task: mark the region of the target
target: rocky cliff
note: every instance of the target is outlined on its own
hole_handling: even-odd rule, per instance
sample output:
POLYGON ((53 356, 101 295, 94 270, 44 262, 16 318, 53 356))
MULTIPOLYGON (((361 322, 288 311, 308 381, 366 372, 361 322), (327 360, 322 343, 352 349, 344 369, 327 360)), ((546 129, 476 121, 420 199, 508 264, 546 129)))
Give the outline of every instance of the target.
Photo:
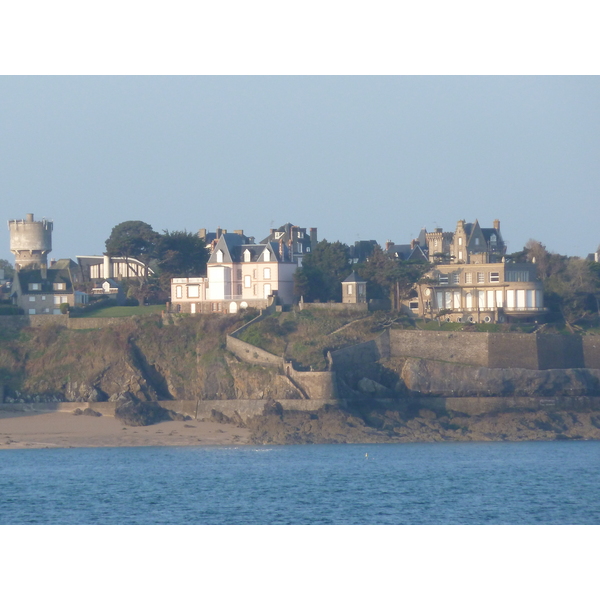
POLYGON ((124 320, 121 324, 96 330, 70 330, 54 325, 33 329, 25 329, 13 334, 3 333, 0 348, 0 383, 4 386, 4 402, 25 401, 100 401, 113 399, 125 392, 145 400, 163 400, 300 398, 300 394, 291 382, 276 369, 244 364, 225 350, 225 335, 243 322, 240 317, 207 316, 195 319, 182 319, 169 324, 155 318, 124 320))

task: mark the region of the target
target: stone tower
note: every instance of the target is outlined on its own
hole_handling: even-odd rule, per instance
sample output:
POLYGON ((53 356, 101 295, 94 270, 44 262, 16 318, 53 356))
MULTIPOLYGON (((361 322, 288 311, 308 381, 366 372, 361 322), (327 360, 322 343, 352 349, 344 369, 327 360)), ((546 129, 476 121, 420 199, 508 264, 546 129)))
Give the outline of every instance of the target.
POLYGON ((24 220, 12 220, 8 222, 10 237, 10 250, 15 256, 15 268, 18 270, 28 267, 36 269, 47 267, 47 255, 52 251, 52 238, 53 222, 49 220, 34 221, 34 215, 29 212, 24 220))

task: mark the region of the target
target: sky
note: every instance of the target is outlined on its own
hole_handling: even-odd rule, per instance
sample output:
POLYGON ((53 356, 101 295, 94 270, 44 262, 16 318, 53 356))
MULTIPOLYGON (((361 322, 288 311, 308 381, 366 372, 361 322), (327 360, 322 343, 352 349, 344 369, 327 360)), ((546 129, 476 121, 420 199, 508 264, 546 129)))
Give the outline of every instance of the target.
MULTIPOLYGON (((0 212, 4 222, 31 214, 54 220, 53 258, 102 253, 113 226, 128 220, 146 221, 156 230, 240 229, 259 240, 268 235, 269 229, 290 222, 301 227, 317 227, 319 238, 351 244, 360 239, 409 243, 422 228, 452 230, 460 218, 489 227, 498 218, 510 253, 521 249, 530 238, 541 241, 550 251, 584 257, 600 245, 598 218, 600 183, 600 81, 599 77, 418 76, 4 76, 0 78, 0 212)), ((10 259, 8 227, 0 228, 0 258, 10 259)))

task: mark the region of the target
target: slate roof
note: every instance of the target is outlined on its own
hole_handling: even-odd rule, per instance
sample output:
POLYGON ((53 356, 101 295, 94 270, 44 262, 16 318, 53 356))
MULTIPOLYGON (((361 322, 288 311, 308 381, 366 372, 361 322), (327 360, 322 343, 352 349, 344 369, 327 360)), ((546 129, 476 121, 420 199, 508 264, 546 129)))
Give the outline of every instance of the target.
POLYGON ((280 245, 279 242, 271 241, 259 244, 252 244, 244 243, 247 238, 238 234, 231 234, 227 233, 222 235, 215 247, 208 261, 209 264, 220 264, 217 260, 217 254, 219 250, 223 252, 223 263, 237 263, 244 262, 244 254, 247 249, 251 254, 251 260, 248 262, 259 262, 266 247, 273 255, 272 261, 277 262, 290 262, 290 252, 288 246, 285 244, 280 245))
POLYGON ((46 278, 42 278, 42 271, 39 269, 32 270, 28 269, 18 271, 17 275, 19 282, 19 286, 23 295, 47 294, 66 294, 73 293, 73 287, 69 269, 62 269, 48 268, 46 271, 46 278), (65 289, 61 290, 56 290, 52 287, 54 283, 65 283, 65 289), (28 285, 33 283, 39 283, 41 289, 37 290, 30 290, 28 285))
POLYGON ((363 279, 357 275, 355 271, 354 271, 342 282, 345 283, 366 283, 366 280, 363 279))

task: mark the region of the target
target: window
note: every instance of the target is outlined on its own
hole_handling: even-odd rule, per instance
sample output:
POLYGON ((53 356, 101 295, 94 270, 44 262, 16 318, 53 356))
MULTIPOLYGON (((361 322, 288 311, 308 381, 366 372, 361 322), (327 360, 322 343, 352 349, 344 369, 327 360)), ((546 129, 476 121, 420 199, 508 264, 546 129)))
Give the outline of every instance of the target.
POLYGON ((465 274, 465 283, 468 284, 472 284, 473 282, 473 274, 470 272, 465 274))
POLYGON ((61 303, 67 303, 68 301, 68 300, 67 296, 61 296, 61 303))
POLYGON ((265 268, 263 271, 263 275, 264 279, 270 279, 271 277, 271 269, 269 268, 265 268))
POLYGON ((278 231, 276 231, 275 234, 275 239, 280 239, 284 234, 284 232, 278 231))
POLYGON ((409 302, 409 308, 412 310, 418 310, 419 306, 419 304, 418 300, 413 300, 409 302))
POLYGON ((255 269, 253 271, 253 278, 256 279, 257 279, 258 275, 258 271, 259 270, 255 269))
POLYGON ((60 296, 54 296, 54 304, 56 305, 60 305, 61 301, 60 300, 60 296))
POLYGON ((251 253, 249 249, 246 249, 243 254, 244 262, 250 262, 251 260, 251 253))
POLYGON ((462 250, 459 250, 458 254, 458 258, 459 260, 463 260, 463 254, 462 250))
POLYGON ((495 234, 492 234, 490 237, 490 241, 491 243, 495 243, 497 240, 497 238, 495 234))
POLYGON ((29 299, 30 302, 35 302, 35 296, 30 296, 29 299))
POLYGON ((460 284, 460 274, 458 273, 453 273, 452 276, 452 284, 460 284))
POLYGON ((236 292, 238 296, 241 296, 242 294, 242 285, 240 284, 236 284, 237 292, 236 292))
POLYGON ((66 284, 64 283, 54 283, 53 285, 53 289, 58 290, 65 290, 66 288, 66 284))
POLYGON ((263 261, 266 262, 270 262, 271 258, 271 255, 268 249, 265 249, 263 255, 263 261))
POLYGON ((246 288, 250 288, 251 286, 251 278, 249 275, 245 275, 247 276, 244 276, 244 287, 246 288))
POLYGON ((40 283, 30 283, 29 286, 29 290, 32 291, 38 291, 42 288, 41 287, 40 283))
POLYGON ((458 241, 459 246, 462 246, 463 244, 463 238, 459 238, 458 241))
POLYGON ((176 298, 182 298, 182 286, 176 286, 176 298))
POLYGON ((446 274, 439 274, 439 284, 442 285, 447 285, 449 280, 448 275, 446 274))
POLYGON ((524 282, 529 281, 529 272, 525 271, 505 271, 505 277, 506 281, 517 282, 524 282))
POLYGON ((253 287, 253 295, 256 296, 257 296, 258 290, 258 286, 255 284, 253 287))
POLYGON ((301 242, 297 242, 297 251, 298 253, 302 253, 303 249, 302 248, 302 244, 301 242))
POLYGON ((46 296, 45 295, 41 297, 42 301, 45 301, 46 300, 46 296))
POLYGON ((191 285, 187 287, 187 294, 188 298, 199 298, 199 286, 197 285, 191 285))
POLYGON ((237 269, 237 279, 240 280, 242 279, 242 271, 241 269, 237 269))
POLYGON ((348 292, 348 295, 353 295, 353 286, 352 284, 348 284, 347 288, 348 292))
POLYGON ((478 246, 479 244, 479 239, 477 236, 475 239, 475 245, 478 246))
POLYGON ((32 315, 36 314, 36 310, 34 309, 29 309, 28 312, 31 316, 32 315))
POLYGON ((222 263, 223 261, 224 254, 223 254, 222 250, 218 250, 216 254, 216 262, 218 263, 222 263))
POLYGON ((490 282, 494 283, 495 282, 499 282, 500 280, 499 272, 491 272, 490 275, 490 282))
POLYGON ((271 294, 271 284, 264 284, 264 298, 268 298, 271 294))
POLYGON ((477 283, 479 284, 483 284, 485 281, 484 273, 480 272, 478 272, 477 275, 477 283))

